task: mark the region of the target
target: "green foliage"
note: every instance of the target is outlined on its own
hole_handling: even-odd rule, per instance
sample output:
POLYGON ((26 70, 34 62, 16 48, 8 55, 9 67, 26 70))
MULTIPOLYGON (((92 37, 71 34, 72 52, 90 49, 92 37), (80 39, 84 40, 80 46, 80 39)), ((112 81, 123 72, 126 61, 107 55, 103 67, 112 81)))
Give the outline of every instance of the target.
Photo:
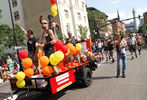
MULTIPOLYGON (((0 49, 1 47, 0 52, 2 53, 4 49, 7 49, 12 47, 15 46, 14 35, 12 28, 11 29, 8 25, 4 24, 1 24, 0 27, 0 49)), ((25 45, 24 44, 23 40, 25 39, 24 36, 23 32, 16 26, 16 37, 18 45, 19 46, 25 45)))
MULTIPOLYGON (((16 37, 17 42, 18 46, 25 46, 24 40, 25 40, 24 34, 22 30, 16 25, 15 24, 16 37)), ((14 34, 13 33, 13 35, 14 35, 14 34)))
POLYGON ((138 33, 140 33, 147 34, 147 25, 145 23, 144 25, 140 27, 138 33))
POLYGON ((59 40, 62 40, 64 42, 66 40, 66 36, 63 34, 62 34, 61 30, 59 33, 58 31, 58 36, 59 40))
POLYGON ((130 30, 126 30, 125 33, 126 37, 127 36, 131 34, 131 31, 130 30))
POLYGON ((85 40, 87 37, 88 28, 86 26, 84 27, 81 25, 78 26, 80 34, 79 38, 82 40, 85 40))
POLYGON ((95 39, 96 35, 95 37, 94 30, 97 31, 107 31, 108 30, 107 26, 105 26, 107 23, 107 18, 106 14, 98 10, 89 10, 88 12, 88 16, 90 31, 92 40, 93 39, 95 39))
POLYGON ((116 35, 116 31, 113 30, 112 36, 115 36, 116 35))

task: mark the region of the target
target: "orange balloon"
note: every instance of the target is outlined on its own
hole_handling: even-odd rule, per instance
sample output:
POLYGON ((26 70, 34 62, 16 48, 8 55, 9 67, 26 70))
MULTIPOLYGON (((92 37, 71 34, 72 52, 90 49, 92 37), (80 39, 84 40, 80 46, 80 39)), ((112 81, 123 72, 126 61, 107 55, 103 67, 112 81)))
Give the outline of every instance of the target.
POLYGON ((25 69, 24 72, 27 77, 31 77, 34 73, 33 69, 31 68, 27 68, 29 69, 25 69))
POLYGON ((38 50, 38 54, 39 60, 42 56, 42 52, 43 53, 41 49, 38 50))
POLYGON ((77 51, 74 45, 70 43, 68 43, 67 46, 70 51, 73 55, 77 53, 77 51))
POLYGON ((40 63, 42 67, 44 67, 48 65, 49 63, 49 58, 46 56, 42 56, 40 59, 40 63))
POLYGON ((52 67, 48 66, 47 66, 43 68, 42 71, 43 75, 47 76, 51 75, 53 70, 52 71, 52 67))
POLYGON ((27 58, 23 60, 23 65, 26 69, 31 67, 33 63, 32 64, 32 59, 31 58, 27 58))

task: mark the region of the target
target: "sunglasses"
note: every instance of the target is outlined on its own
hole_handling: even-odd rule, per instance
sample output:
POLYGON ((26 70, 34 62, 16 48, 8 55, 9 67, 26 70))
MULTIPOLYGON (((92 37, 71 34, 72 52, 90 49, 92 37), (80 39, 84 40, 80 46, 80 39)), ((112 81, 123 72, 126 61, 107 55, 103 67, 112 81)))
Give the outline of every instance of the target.
POLYGON ((43 22, 40 24, 47 24, 49 23, 43 22))

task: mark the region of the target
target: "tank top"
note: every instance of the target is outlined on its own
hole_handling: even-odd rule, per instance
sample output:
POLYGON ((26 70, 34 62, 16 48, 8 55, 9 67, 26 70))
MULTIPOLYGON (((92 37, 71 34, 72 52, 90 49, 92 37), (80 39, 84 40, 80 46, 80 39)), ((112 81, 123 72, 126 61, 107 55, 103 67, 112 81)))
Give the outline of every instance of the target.
MULTIPOLYGON (((49 42, 52 41, 51 37, 50 36, 48 30, 49 32, 49 28, 46 32, 45 40, 46 38, 46 44, 47 44, 51 43, 49 42)), ((44 46, 46 47, 43 49, 48 50, 51 48, 54 48, 54 45, 49 45, 51 46, 44 46)))

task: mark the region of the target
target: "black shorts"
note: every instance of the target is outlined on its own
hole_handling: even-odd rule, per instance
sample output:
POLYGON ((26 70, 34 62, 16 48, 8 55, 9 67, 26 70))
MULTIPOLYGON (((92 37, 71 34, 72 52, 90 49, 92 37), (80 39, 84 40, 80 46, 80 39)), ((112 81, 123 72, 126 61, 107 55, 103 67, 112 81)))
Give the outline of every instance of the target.
POLYGON ((113 56, 114 53, 113 50, 109 50, 110 54, 110 56, 113 56))
POLYGON ((132 52, 136 52, 136 45, 130 45, 130 49, 129 47, 130 50, 128 51, 132 52))
POLYGON ((137 46, 142 46, 142 43, 140 42, 136 43, 139 45, 137 46))
POLYGON ((106 45, 104 48, 104 51, 108 51, 109 49, 108 45, 107 47, 106 45))

